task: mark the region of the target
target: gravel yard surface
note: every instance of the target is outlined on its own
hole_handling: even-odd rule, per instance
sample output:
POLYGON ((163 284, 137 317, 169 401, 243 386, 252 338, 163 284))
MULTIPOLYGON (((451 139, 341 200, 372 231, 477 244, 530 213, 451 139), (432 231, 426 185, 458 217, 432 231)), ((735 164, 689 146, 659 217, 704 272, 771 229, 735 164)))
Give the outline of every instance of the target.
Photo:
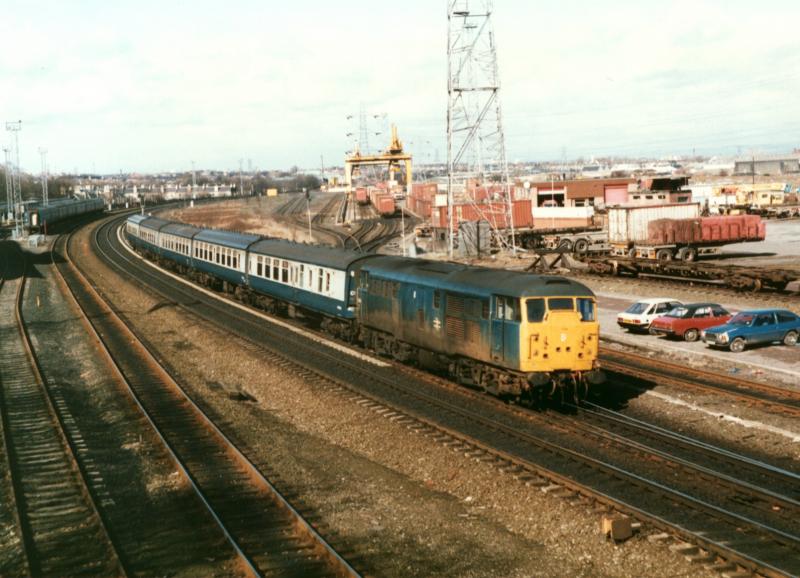
POLYGON ((143 416, 134 408, 128 395, 119 389, 108 365, 93 346, 73 301, 62 294, 49 254, 38 255, 27 285, 23 310, 34 346, 54 397, 61 401, 60 410, 80 434, 91 461, 83 464, 93 472, 90 480, 111 533, 121 548, 120 556, 136 576, 237 576, 233 551, 190 487, 176 469, 171 459, 143 416))
MULTIPOLYGON (((158 212, 158 216, 165 219, 172 219, 197 226, 203 226, 236 231, 241 231, 268 236, 283 238, 299 242, 315 242, 315 239, 309 236, 307 227, 281 222, 287 218, 274 216, 275 211, 297 196, 297 194, 287 194, 274 197, 251 197, 244 199, 236 199, 208 204, 199 204, 194 207, 187 206, 158 212)), ((311 196, 310 206, 312 216, 321 210, 331 199, 330 195, 316 194, 311 196)), ((305 207, 300 216, 306 218, 305 207)))
POLYGON ((330 390, 310 384, 284 368, 266 366, 256 349, 176 308, 124 282, 90 256, 86 257, 93 279, 158 350, 192 392, 217 415, 244 445, 249 455, 281 486, 298 495, 324 534, 333 536, 334 545, 354 553, 359 566, 371 575, 406 576, 647 576, 715 575, 672 554, 665 545, 650 543, 643 534, 616 546, 600 535, 598 514, 584 501, 572 504, 528 486, 486 464, 457 453, 330 390))

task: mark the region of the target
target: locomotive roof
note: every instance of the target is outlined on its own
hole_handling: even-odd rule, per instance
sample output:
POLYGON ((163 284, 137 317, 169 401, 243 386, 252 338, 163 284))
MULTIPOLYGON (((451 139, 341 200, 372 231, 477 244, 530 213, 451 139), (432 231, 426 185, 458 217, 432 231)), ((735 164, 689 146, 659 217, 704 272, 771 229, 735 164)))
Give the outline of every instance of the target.
POLYGON ((354 262, 375 255, 371 255, 329 247, 292 242, 282 239, 264 238, 253 245, 250 249, 250 253, 272 256, 346 271, 354 262))
POLYGON ((592 291, 585 285, 564 277, 535 275, 530 273, 465 265, 457 263, 430 261, 397 257, 379 256, 366 263, 363 268, 371 274, 378 273, 390 279, 411 282, 417 282, 435 286, 453 292, 478 294, 488 296, 498 294, 511 297, 562 296, 593 296, 592 291))
POLYGON ((203 229, 193 238, 196 240, 232 248, 244 250, 262 237, 257 235, 220 230, 208 229, 203 229))

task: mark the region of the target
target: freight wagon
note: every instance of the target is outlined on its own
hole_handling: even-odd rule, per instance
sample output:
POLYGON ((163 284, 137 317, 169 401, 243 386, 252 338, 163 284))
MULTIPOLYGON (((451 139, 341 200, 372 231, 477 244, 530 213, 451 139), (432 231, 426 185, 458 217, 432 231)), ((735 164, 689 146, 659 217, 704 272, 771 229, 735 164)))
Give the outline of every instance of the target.
POLYGON ((664 262, 676 259, 688 262, 694 261, 698 256, 718 254, 721 246, 733 243, 763 241, 765 237, 765 225, 758 216, 729 216, 700 218, 700 204, 693 203, 657 206, 608 208, 608 235, 612 253, 633 258, 652 259, 664 262))

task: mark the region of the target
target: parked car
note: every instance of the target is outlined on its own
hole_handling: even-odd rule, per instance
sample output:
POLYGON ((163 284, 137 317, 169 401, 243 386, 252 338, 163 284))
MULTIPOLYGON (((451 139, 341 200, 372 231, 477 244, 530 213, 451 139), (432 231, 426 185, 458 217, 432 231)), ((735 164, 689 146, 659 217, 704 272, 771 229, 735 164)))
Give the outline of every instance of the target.
POLYGON ((646 332, 649 328, 652 321, 656 318, 665 314, 676 307, 681 306, 681 302, 674 299, 658 298, 646 299, 635 303, 622 312, 618 314, 617 321, 618 325, 631 331, 646 332))
POLYGON ((710 346, 726 348, 733 352, 741 352, 747 345, 758 344, 767 344, 782 341, 785 345, 792 346, 797 344, 800 333, 800 317, 789 311, 777 309, 764 309, 739 312, 728 323, 705 330, 702 334, 703 341, 710 346))
POLYGON ((681 338, 688 342, 693 342, 698 339, 702 330, 727 323, 731 318, 731 314, 718 304, 710 303, 695 303, 677 307, 652 321, 649 330, 650 334, 681 338))

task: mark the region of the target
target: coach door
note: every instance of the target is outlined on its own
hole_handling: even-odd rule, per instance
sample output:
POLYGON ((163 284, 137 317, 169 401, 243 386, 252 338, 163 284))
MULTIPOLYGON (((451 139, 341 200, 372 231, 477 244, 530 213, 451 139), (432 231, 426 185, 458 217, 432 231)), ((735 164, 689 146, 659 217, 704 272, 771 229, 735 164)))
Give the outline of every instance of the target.
POLYGON ((494 303, 492 308, 493 312, 491 320, 492 331, 491 340, 492 353, 491 356, 493 361, 504 361, 505 335, 505 316, 506 298, 499 296, 493 296, 494 303))

